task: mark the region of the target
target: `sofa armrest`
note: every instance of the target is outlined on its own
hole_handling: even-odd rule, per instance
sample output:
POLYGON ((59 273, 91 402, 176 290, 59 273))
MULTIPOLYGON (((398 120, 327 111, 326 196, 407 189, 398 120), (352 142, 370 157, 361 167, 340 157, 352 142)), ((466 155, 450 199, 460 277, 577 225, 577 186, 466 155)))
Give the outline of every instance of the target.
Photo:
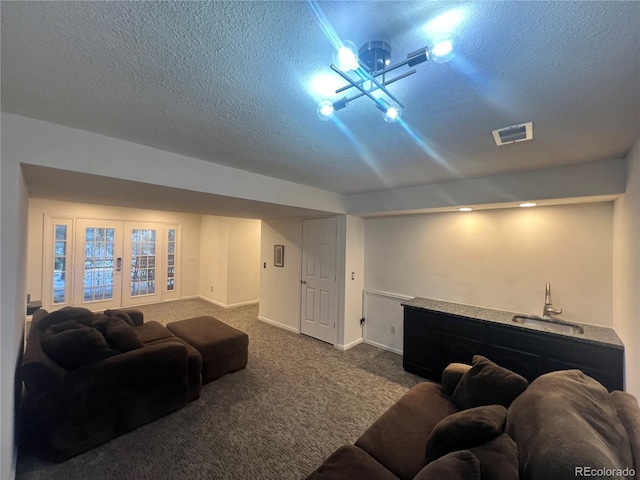
POLYGON ((188 361, 187 350, 184 345, 177 342, 147 346, 69 371, 58 388, 32 399, 32 403, 43 433, 47 438, 51 452, 58 459, 64 459, 82 452, 186 405, 189 393, 188 361))
POLYGON ((452 363, 447 366, 443 372, 442 376, 441 387, 444 394, 451 396, 457 385, 459 381, 466 372, 471 369, 470 365, 459 363, 452 363))

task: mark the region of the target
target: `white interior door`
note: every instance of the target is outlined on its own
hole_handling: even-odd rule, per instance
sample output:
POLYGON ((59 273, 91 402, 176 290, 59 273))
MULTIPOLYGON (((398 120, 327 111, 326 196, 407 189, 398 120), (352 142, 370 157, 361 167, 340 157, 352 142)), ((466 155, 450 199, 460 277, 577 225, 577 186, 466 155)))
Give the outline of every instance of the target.
POLYGON ((163 227, 162 223, 138 222, 125 222, 124 229, 124 241, 123 282, 122 306, 129 306, 160 302, 162 298, 164 270, 163 245, 163 227))
POLYGON ((73 289, 74 305, 96 310, 119 307, 121 303, 122 267, 122 234, 123 222, 86 219, 78 219, 76 228, 75 277, 75 284, 73 289))
POLYGON ((331 344, 335 344, 336 338, 337 307, 337 279, 336 270, 337 248, 337 218, 308 219, 303 221, 303 239, 301 289, 301 333, 308 335, 331 344))

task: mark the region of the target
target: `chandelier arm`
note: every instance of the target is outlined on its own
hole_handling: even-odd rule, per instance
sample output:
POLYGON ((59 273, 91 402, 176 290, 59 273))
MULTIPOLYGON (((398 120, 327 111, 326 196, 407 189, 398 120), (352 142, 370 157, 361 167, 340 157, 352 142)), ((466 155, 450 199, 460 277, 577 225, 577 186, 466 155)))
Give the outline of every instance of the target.
MULTIPOLYGON (((347 75, 341 71, 333 65, 329 67, 341 76, 349 83, 354 87, 358 89, 362 94, 368 97, 377 104, 381 106, 381 104, 378 99, 377 99, 359 85, 353 82, 353 80, 347 75)), ((387 90, 382 87, 383 91, 387 90)))
MULTIPOLYGON (((399 105, 403 109, 405 108, 404 104, 398 99, 392 93, 388 91, 384 85, 379 82, 365 70, 365 76, 369 78, 366 78, 371 81, 390 98, 399 105)), ((359 85, 357 88, 364 91, 359 85)), ((375 97, 370 96, 371 99, 375 97)), ((377 100, 376 103, 380 103, 377 100)))
MULTIPOLYGON (((416 73, 415 69, 404 73, 384 83, 385 86, 395 82, 401 79, 416 73)), ((366 95, 364 93, 360 93, 346 99, 347 103, 348 103, 359 98, 366 95)), ((375 87, 368 92, 372 92, 378 90, 378 87, 375 87)), ((343 88, 345 89, 352 88, 352 86, 347 86, 343 88)), ((356 83, 362 83, 361 81, 356 83)))
MULTIPOLYGON (((406 60, 396 64, 374 73, 374 74, 368 73, 373 77, 377 77, 384 74, 392 71, 408 64, 408 60, 406 60)), ((339 93, 343 91, 353 87, 353 83, 361 84, 366 80, 361 80, 357 82, 351 82, 352 84, 340 88, 335 91, 335 93, 339 93)), ((391 82, 385 82, 382 84, 386 85, 391 82)))

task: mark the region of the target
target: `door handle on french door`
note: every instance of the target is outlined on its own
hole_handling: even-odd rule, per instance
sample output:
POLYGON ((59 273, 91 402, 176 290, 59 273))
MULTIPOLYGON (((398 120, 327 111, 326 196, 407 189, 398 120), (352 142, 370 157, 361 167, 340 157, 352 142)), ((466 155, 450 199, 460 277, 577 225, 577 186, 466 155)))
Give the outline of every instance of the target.
POLYGON ((118 272, 120 272, 122 267, 122 258, 120 257, 119 256, 116 260, 116 267, 115 271, 118 272))
POLYGON ((304 280, 301 280, 301 284, 306 284, 308 283, 304 280))

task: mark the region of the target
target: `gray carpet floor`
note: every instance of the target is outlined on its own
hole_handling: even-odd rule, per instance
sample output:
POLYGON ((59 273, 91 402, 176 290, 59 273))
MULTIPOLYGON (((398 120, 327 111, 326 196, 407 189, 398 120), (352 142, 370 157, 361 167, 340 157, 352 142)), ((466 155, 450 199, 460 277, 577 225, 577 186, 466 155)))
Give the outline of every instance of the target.
POLYGON ((307 476, 341 445, 354 442, 374 421, 412 386, 424 379, 403 371, 401 356, 363 343, 345 352, 322 342, 258 321, 258 305, 224 309, 199 299, 178 301, 141 307, 147 319, 164 323, 200 315, 211 315, 249 334, 249 358, 247 368, 204 386, 200 399, 173 413, 60 464, 47 463, 30 454, 19 453, 16 479, 203 479, 300 480, 307 476))

